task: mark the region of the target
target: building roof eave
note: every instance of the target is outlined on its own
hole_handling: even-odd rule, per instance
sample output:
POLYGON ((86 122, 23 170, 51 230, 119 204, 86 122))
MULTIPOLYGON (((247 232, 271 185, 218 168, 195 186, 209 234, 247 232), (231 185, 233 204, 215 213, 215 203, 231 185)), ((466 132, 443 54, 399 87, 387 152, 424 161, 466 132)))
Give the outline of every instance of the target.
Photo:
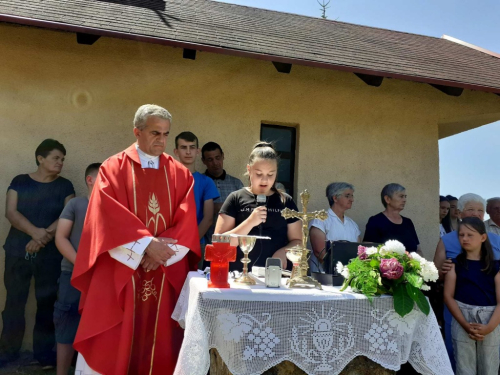
POLYGON ((200 44, 171 39, 150 36, 76 25, 39 19, 4 14, 0 14, 0 22, 4 22, 70 32, 81 33, 137 41, 142 42, 215 53, 232 56, 243 57, 261 60, 326 69, 391 78, 422 83, 474 90, 493 93, 500 95, 500 88, 469 84, 461 82, 437 79, 415 75, 411 75, 379 70, 370 70, 348 65, 341 65, 310 60, 300 59, 283 56, 260 53, 205 44, 200 44))

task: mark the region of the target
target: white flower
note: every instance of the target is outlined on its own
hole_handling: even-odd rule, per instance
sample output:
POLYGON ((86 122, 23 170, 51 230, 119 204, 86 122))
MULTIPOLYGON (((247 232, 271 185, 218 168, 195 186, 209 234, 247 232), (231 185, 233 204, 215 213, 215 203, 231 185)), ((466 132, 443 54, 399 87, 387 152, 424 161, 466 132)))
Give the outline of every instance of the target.
POLYGON ((371 255, 376 254, 378 251, 378 249, 379 248, 371 246, 373 247, 367 247, 365 251, 368 256, 371 255))
POLYGON ((439 276, 438 271, 436 267, 433 262, 432 262, 425 261, 420 263, 420 268, 421 266, 420 272, 419 272, 425 282, 432 281, 437 281, 439 276))
MULTIPOLYGON (((421 275, 425 282, 432 281, 437 281, 438 277, 439 277, 437 268, 435 266, 433 262, 428 261, 417 253, 412 253, 411 255, 412 259, 417 260, 420 264, 420 269, 419 274, 421 275)), ((428 290, 430 289, 426 289, 420 288, 423 290, 428 290)))
POLYGON ((344 267, 342 263, 339 261, 336 266, 336 269, 339 274, 341 274, 344 267))
POLYGON ((345 279, 348 279, 349 277, 349 272, 348 268, 343 266, 341 262, 339 261, 336 266, 336 269, 338 273, 342 275, 345 279))
POLYGON ((405 254, 406 250, 403 244, 400 242, 396 240, 388 240, 380 250, 380 254, 383 255, 394 253, 401 255, 405 254))
POLYGON ((429 291, 431 289, 428 285, 424 284, 422 284, 420 288, 421 290, 425 291, 429 291))
POLYGON ((411 258, 415 260, 416 260, 421 263, 426 262, 426 259, 419 255, 418 253, 414 252, 411 254, 411 258))
POLYGON ((391 252, 384 247, 386 246, 382 246, 379 251, 380 255, 383 256, 387 255, 391 252))

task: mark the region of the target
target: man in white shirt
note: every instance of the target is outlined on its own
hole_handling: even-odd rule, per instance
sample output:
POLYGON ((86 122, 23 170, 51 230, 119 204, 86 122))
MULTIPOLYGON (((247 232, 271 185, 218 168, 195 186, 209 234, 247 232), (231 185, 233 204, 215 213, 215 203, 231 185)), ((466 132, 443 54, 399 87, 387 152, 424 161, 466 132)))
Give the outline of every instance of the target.
POLYGON ((325 255, 325 240, 336 241, 343 240, 353 242, 359 242, 361 233, 357 224, 350 218, 345 215, 345 211, 350 209, 354 200, 354 186, 345 182, 335 182, 328 185, 326 189, 326 196, 329 202, 330 208, 328 211, 328 218, 324 221, 316 219, 311 221, 309 225, 311 246, 313 251, 310 262, 311 272, 317 270, 325 255))
POLYGON ((487 220, 485 222, 486 231, 490 233, 494 233, 495 234, 500 235, 500 197, 495 197, 487 200, 487 204, 486 211, 491 218, 487 220))

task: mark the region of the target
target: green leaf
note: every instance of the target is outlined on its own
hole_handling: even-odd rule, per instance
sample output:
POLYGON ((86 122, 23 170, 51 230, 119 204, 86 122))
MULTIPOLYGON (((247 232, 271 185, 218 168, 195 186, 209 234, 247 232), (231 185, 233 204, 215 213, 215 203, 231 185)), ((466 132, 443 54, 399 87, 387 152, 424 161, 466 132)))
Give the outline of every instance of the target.
POLYGON ((430 312, 430 307, 427 299, 420 289, 416 288, 410 284, 408 284, 410 283, 406 284, 406 288, 408 295, 413 299, 411 300, 415 301, 420 310, 427 316, 430 312))
POLYGON ((403 317, 412 311, 414 306, 414 300, 408 295, 407 290, 404 284, 398 284, 393 287, 393 291, 394 307, 395 311, 401 316, 403 317))
POLYGON ((340 290, 340 291, 344 291, 349 285, 351 280, 350 278, 345 280, 344 281, 344 282, 340 290))
POLYGON ((411 273, 406 273, 404 274, 405 280, 409 283, 414 287, 418 289, 422 286, 423 282, 423 279, 418 275, 411 273))
POLYGON ((380 262, 378 260, 374 259, 373 258, 370 262, 370 266, 374 268, 378 268, 380 266, 380 262))
POLYGON ((407 293, 415 302, 417 298, 416 296, 416 292, 418 289, 414 287, 411 283, 408 283, 404 284, 406 288, 407 293))

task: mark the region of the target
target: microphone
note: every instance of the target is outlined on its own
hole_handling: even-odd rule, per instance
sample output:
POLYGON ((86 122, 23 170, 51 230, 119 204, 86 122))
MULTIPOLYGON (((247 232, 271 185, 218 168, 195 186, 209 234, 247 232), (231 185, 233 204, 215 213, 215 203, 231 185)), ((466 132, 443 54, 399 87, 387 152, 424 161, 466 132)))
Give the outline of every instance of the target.
MULTIPOLYGON (((267 200, 267 199, 266 195, 262 194, 258 194, 256 198, 257 207, 266 206, 267 200)), ((259 235, 262 236, 262 224, 263 223, 259 224, 259 235)))

